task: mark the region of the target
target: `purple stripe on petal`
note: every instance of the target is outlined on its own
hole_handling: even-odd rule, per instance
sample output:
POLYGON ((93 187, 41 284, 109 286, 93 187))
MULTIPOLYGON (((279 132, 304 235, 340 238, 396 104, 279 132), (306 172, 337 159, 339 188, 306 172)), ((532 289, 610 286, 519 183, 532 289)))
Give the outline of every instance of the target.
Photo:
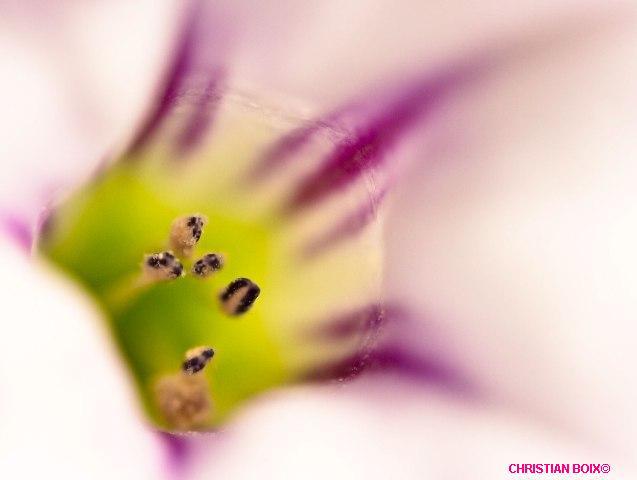
POLYGON ((292 159, 294 154, 301 149, 312 136, 325 126, 319 123, 309 123, 311 124, 296 129, 281 138, 266 150, 262 157, 258 161, 257 166, 249 173, 249 180, 255 181, 263 179, 292 159))
POLYGON ((157 432, 161 440, 165 450, 168 470, 177 475, 183 471, 188 462, 191 457, 191 446, 188 438, 184 436, 163 432, 157 432))
MULTIPOLYGON (((134 138, 128 150, 130 154, 135 154, 145 147, 157 131, 174 106, 180 88, 192 65, 195 45, 195 22, 199 8, 193 7, 189 13, 186 24, 176 47, 172 61, 167 70, 159 95, 134 138)), ((198 6, 197 1, 192 4, 198 6)))
POLYGON ((175 141, 175 146, 176 150, 179 155, 186 155, 199 145, 203 138, 209 130, 211 125, 221 97, 221 91, 220 91, 223 75, 220 71, 216 71, 211 76, 207 83, 201 92, 197 93, 193 103, 191 106, 192 110, 185 119, 175 141))
POLYGON ((254 168, 249 172, 248 181, 260 181, 265 179, 294 159, 294 155, 298 153, 309 141, 322 131, 328 131, 334 128, 333 124, 352 107, 347 106, 339 109, 317 120, 310 122, 303 126, 297 128, 285 135, 281 136, 278 140, 268 147, 258 160, 254 168))
MULTIPOLYGON (((301 375, 301 381, 345 381, 350 380, 365 372, 391 372, 407 376, 415 381, 431 383, 459 392, 465 393, 474 391, 472 384, 462 373, 453 367, 454 363, 449 356, 450 352, 442 353, 435 347, 440 341, 433 329, 427 334, 433 348, 415 349, 405 342, 405 335, 413 335, 414 330, 410 327, 410 323, 415 321, 412 312, 400 305, 390 305, 382 306, 373 304, 343 315, 323 324, 313 332, 313 340, 318 341, 324 340, 332 342, 351 339, 354 335, 361 335, 361 345, 356 351, 344 357, 318 365, 301 375)), ((417 321, 422 324, 422 317, 417 321)))
POLYGON ((457 85, 462 76, 459 71, 440 75, 423 82, 408 90, 386 106, 381 112, 365 124, 357 128, 351 138, 341 141, 321 164, 316 171, 300 182, 285 207, 288 212, 293 213, 321 200, 331 194, 355 181, 367 171, 382 164, 389 150, 412 128, 436 107, 450 90, 457 85))
POLYGON ((302 379, 306 381, 327 381, 332 380, 345 381, 353 379, 362 373, 371 372, 391 372, 404 375, 416 381, 431 383, 460 392, 468 392, 472 390, 468 381, 458 372, 446 365, 437 358, 423 356, 397 346, 387 345, 368 352, 360 352, 330 364, 321 366, 309 372, 302 379))
POLYGON ((305 258, 312 258, 317 256, 347 240, 356 236, 362 232, 365 228, 376 220, 379 205, 383 202, 386 192, 385 188, 373 197, 366 204, 362 205, 355 211, 345 216, 331 228, 321 235, 315 238, 306 245, 303 249, 303 254, 305 258))
POLYGON ((358 334, 375 335, 380 328, 384 318, 384 313, 381 305, 369 305, 360 309, 341 315, 322 324, 312 332, 315 338, 330 340, 334 340, 346 338, 358 334))
POLYGON ((168 478, 181 479, 190 477, 203 456, 208 457, 215 454, 215 449, 219 442, 219 438, 215 432, 170 433, 162 431, 155 431, 164 447, 165 459, 165 470, 168 478))
POLYGON ((0 229, 6 233, 10 239, 11 239, 26 252, 30 252, 33 242, 33 230, 29 223, 15 215, 11 214, 0 214, 0 229))

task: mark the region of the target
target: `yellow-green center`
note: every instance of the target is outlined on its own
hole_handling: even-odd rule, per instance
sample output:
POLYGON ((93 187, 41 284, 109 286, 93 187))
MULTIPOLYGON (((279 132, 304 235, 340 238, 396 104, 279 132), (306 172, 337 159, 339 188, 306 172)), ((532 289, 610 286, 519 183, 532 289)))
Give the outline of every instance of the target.
POLYGON ((273 387, 296 381, 309 366, 324 364, 350 354, 360 345, 360 337, 331 342, 312 339, 313 327, 334 315, 378 300, 380 257, 375 229, 315 260, 302 260, 299 247, 325 219, 334 218, 333 211, 291 220, 282 217, 267 202, 273 198, 272 192, 259 193, 240 184, 237 173, 253 159, 256 152, 288 127, 262 120, 260 113, 228 110, 217 127, 217 135, 196 159, 184 165, 172 162, 167 148, 159 145, 135 159, 125 158, 73 195, 55 210, 40 240, 39 251, 77 279, 103 309, 114 338, 133 372, 140 396, 153 422, 164 428, 172 428, 158 409, 155 386, 160 379, 178 372, 187 350, 203 344, 213 347, 216 355, 201 373, 207 379, 214 412, 204 427, 219 425, 243 401, 273 387), (191 259, 181 259, 187 272, 202 255, 212 252, 224 255, 224 269, 204 279, 190 275, 135 290, 131 285, 140 273, 144 255, 166 250, 172 220, 198 211, 209 218, 191 259), (220 309, 218 293, 237 277, 247 277, 261 288, 260 296, 249 311, 238 317, 229 316, 220 309))

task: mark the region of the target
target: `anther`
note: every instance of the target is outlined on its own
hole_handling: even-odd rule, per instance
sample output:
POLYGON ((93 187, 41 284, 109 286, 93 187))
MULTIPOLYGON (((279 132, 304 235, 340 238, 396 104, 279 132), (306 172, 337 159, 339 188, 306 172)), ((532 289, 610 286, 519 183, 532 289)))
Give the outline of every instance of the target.
POLYGON ((161 252, 148 255, 145 257, 143 270, 147 278, 151 280, 171 280, 183 276, 183 267, 180 261, 176 259, 174 255, 170 252, 161 252))
POLYGON ((247 312, 259 295, 261 290, 255 283, 248 279, 244 278, 238 278, 229 284, 220 296, 223 310, 230 315, 239 315, 247 312))
POLYGON ((203 227, 207 222, 206 216, 196 214, 178 218, 172 223, 170 234, 170 246, 176 251, 178 255, 190 256, 194 247, 200 239, 203 231, 203 227))
POLYGON ((197 276, 204 278, 223 268, 223 258, 218 254, 213 253, 209 253, 194 263, 192 269, 192 273, 197 276))
POLYGON ((199 372, 210 362, 214 355, 214 351, 212 348, 205 346, 201 346, 188 350, 185 355, 185 360, 182 364, 182 372, 193 375, 199 372))
POLYGON ((205 375, 188 375, 181 372, 176 374, 162 377, 155 385, 156 402, 159 409, 167 423, 171 428, 182 431, 194 430, 206 426, 211 417, 212 409, 208 380, 205 375))

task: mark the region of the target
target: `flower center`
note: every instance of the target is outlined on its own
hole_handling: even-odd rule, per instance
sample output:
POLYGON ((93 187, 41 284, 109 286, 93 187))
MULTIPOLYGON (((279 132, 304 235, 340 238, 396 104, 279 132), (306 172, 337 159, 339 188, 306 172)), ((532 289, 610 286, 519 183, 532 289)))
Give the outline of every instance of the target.
MULTIPOLYGON (((131 369, 140 397, 151 419, 162 428, 173 430, 207 429, 221 424, 239 404, 272 387, 302 381, 355 355, 368 341, 368 311, 377 316, 380 291, 380 254, 377 225, 371 225, 352 238, 308 259, 304 251, 361 199, 360 190, 294 216, 286 215, 277 202, 285 197, 292 183, 311 163, 298 163, 299 169, 258 188, 243 180, 256 157, 293 126, 288 117, 264 115, 262 108, 253 109, 227 101, 220 106, 214 128, 194 154, 184 159, 171 148, 169 129, 161 133, 157 142, 141 151, 123 156, 116 164, 66 200, 51 215, 39 243, 40 252, 78 279, 101 305, 114 338, 131 369), (330 325, 346 316, 354 327, 332 336, 330 325), (191 348, 203 345, 215 352, 207 358, 192 354, 191 348)), ((305 158, 318 157, 332 145, 332 137, 319 139, 306 147, 305 158)))

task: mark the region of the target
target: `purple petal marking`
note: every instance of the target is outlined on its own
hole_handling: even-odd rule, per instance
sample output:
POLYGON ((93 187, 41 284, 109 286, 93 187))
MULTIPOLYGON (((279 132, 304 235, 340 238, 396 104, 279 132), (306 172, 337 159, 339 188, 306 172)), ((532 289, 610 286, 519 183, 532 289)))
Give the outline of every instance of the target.
POLYGON ((417 354, 399 346, 386 345, 367 352, 360 352, 335 362, 321 366, 309 372, 303 377, 303 381, 328 381, 333 380, 344 381, 351 380, 364 373, 379 372, 392 372, 404 375, 416 381, 435 384, 459 392, 468 392, 472 390, 469 382, 458 372, 446 365, 440 359, 417 354))
MULTIPOLYGON (((434 348, 428 351, 420 349, 416 350, 404 341, 405 332, 411 332, 410 323, 416 321, 413 312, 399 305, 382 306, 378 304, 372 304, 360 309, 347 313, 324 324, 313 332, 313 341, 329 341, 348 340, 357 335, 361 335, 361 347, 351 354, 308 370, 300 378, 304 381, 348 381, 366 372, 391 372, 407 376, 415 381, 431 383, 459 392, 468 393, 475 390, 471 382, 459 371, 452 366, 453 362, 434 348)), ((435 332, 431 331, 433 347, 437 342, 435 332)))
POLYGON ((191 456, 191 446, 188 438, 184 436, 159 431, 157 434, 162 441, 166 453, 167 469, 177 477, 179 477, 181 472, 185 469, 191 456))
POLYGON ((317 256, 347 240, 356 236, 377 219, 378 209, 385 197, 387 191, 385 187, 378 193, 369 199, 369 202, 359 206, 357 210, 345 216, 337 223, 323 234, 315 238, 304 247, 302 254, 307 259, 315 258, 317 256))
POLYGON ((29 223, 18 216, 12 214, 4 213, 0 215, 0 230, 4 231, 8 236, 11 239, 26 252, 30 252, 33 242, 33 230, 29 223))
POLYGON ((374 335, 379 331, 384 319, 384 312, 382 307, 376 303, 344 314, 331 320, 327 323, 322 325, 313 332, 313 336, 318 339, 335 340, 350 337, 357 334, 374 335))
POLYGON ((213 73, 202 91, 197 94, 192 106, 192 110, 184 121, 184 125, 178 133, 175 142, 175 148, 177 153, 182 156, 189 153, 198 146, 205 135, 209 130, 214 118, 221 96, 221 91, 220 91, 223 75, 220 71, 213 73))
POLYGON ((206 34, 211 25, 201 25, 210 18, 205 10, 205 2, 201 0, 193 0, 189 5, 189 9, 170 64, 165 75, 163 85, 156 100, 130 145, 128 152, 132 156, 144 148, 155 135, 173 109, 181 93, 185 90, 185 86, 193 81, 197 75, 202 74, 207 78, 217 70, 212 67, 219 60, 211 51, 206 34))
POLYGON ((180 37, 170 64, 164 78, 163 85, 157 98, 129 147, 128 152, 133 155, 145 147, 160 127, 172 109, 178 96, 179 91, 189 73, 194 61, 194 52, 196 40, 196 31, 195 24, 200 7, 199 2, 193 2, 180 37))
POLYGON ((432 113, 451 89, 457 86, 458 82, 463 79, 464 68, 457 71, 444 73, 417 83, 415 87, 408 89, 394 101, 389 102, 378 115, 356 129, 351 137, 339 142, 314 173, 303 179, 294 191, 286 205, 285 210, 290 213, 294 213, 322 199, 357 180, 362 174, 382 164, 389 150, 412 128, 428 114, 432 113))
POLYGON ((162 431, 155 431, 164 447, 166 464, 166 472, 168 476, 177 479, 187 478, 192 472, 193 467, 197 464, 198 459, 202 454, 209 455, 213 452, 218 439, 215 433, 209 432, 175 433, 170 433, 162 431))
POLYGON ((266 150, 254 169, 249 174, 249 180, 253 181, 262 180, 293 158, 293 155, 317 132, 326 125, 317 122, 313 122, 305 126, 295 129, 288 134, 283 136, 266 150))
POLYGON ((334 125, 342 115, 348 112, 354 106, 345 106, 334 111, 316 120, 309 122, 305 125, 301 126, 282 136, 278 140, 268 147, 258 160, 256 166, 248 173, 248 180, 253 182, 264 180, 278 170, 294 159, 294 155, 300 151, 307 143, 319 133, 323 131, 328 131, 334 128, 334 125))

